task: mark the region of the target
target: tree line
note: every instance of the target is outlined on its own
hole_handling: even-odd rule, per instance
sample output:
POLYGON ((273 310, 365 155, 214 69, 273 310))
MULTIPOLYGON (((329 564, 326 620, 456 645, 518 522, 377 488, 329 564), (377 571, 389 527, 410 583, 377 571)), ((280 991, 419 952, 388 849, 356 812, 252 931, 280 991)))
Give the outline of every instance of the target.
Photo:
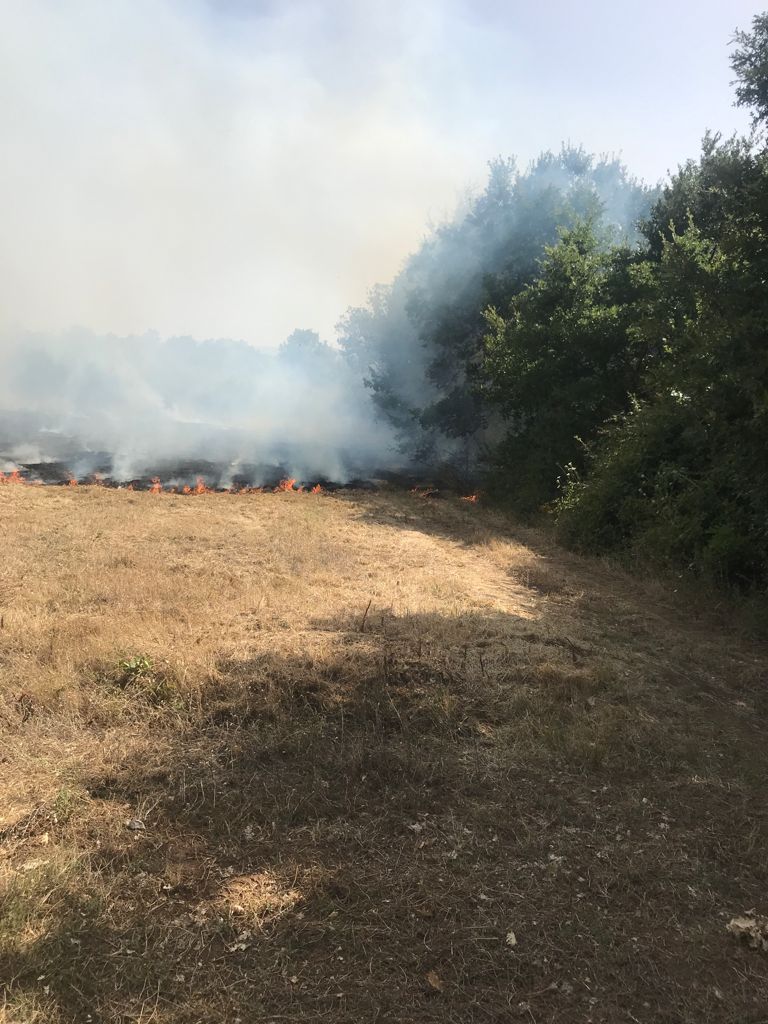
POLYGON ((451 467, 457 475, 482 479, 489 494, 521 513, 551 515, 562 538, 578 550, 633 554, 730 586, 761 590, 768 581, 768 220, 768 13, 734 37, 731 55, 738 104, 749 108, 753 127, 748 137, 705 136, 699 159, 687 161, 661 189, 644 186, 616 158, 596 158, 573 146, 543 155, 523 172, 509 159, 493 160, 485 190, 422 244, 390 285, 374 289, 365 307, 349 310, 338 327, 344 355, 365 377, 377 410, 396 430, 400 448, 416 465, 451 467))

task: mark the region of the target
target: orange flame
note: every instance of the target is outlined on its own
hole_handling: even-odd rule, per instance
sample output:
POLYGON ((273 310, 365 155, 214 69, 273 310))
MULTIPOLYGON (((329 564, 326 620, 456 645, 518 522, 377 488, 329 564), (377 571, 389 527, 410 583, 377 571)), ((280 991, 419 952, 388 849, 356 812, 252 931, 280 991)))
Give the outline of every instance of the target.
MULTIPOLYGON (((298 484, 296 478, 283 478, 274 486, 254 486, 234 484, 223 493, 242 495, 270 493, 312 494, 317 495, 326 493, 324 487, 318 483, 310 487, 303 484, 298 484)), ((216 494, 216 490, 208 486, 202 476, 197 476, 195 485, 171 486, 164 487, 159 476, 151 477, 148 493, 154 494, 169 493, 189 495, 216 494)), ((29 485, 33 483, 42 485, 42 481, 28 481, 18 468, 8 472, 0 471, 0 485, 18 484, 29 485)), ((95 472, 89 477, 83 480, 83 485, 102 487, 108 486, 103 473, 95 472)), ((438 493, 431 489, 414 487, 411 492, 420 497, 430 497, 438 493)), ((78 487, 81 483, 71 473, 66 483, 70 487, 78 487)), ((135 481, 116 486, 120 489, 135 491, 135 481)), ((477 495, 462 499, 473 502, 477 501, 477 495)))
POLYGON ((475 504, 477 503, 479 498, 478 494, 471 494, 473 495, 463 496, 460 500, 475 504))

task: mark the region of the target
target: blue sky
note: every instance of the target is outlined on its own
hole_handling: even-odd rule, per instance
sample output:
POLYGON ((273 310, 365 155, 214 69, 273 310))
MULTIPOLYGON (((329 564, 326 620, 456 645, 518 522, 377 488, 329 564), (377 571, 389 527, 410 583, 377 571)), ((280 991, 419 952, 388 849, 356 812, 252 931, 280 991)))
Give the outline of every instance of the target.
POLYGON ((399 68, 411 86, 409 100, 427 120, 461 146, 480 144, 485 158, 500 150, 530 156, 569 137, 596 151, 620 151, 637 174, 653 181, 696 152, 704 129, 743 130, 746 116, 733 108, 728 44, 736 28, 746 28, 762 7, 758 2, 600 0, 523 2, 512 0, 402 4, 380 3, 268 4, 246 0, 209 0, 209 11, 248 47, 261 24, 289 8, 304 11, 303 29, 294 36, 296 51, 301 53, 316 80, 331 91, 349 90, 349 103, 362 102, 399 68))
POLYGON ((319 328, 327 336, 346 306, 361 302, 372 283, 389 279, 424 234, 426 224, 446 217, 469 187, 480 187, 489 157, 516 154, 521 164, 568 139, 598 153, 619 153, 633 172, 653 182, 697 151, 704 130, 743 131, 748 118, 733 108, 727 45, 736 27, 747 27, 761 6, 744 0, 659 2, 452 0, 345 0, 274 2, 239 0, 7 0, 0 43, 0 122, 7 158, 0 169, 0 187, 10 203, 0 240, 0 305, 6 329, 64 330, 76 324, 102 331, 241 337, 264 347, 279 343, 295 326, 319 328))

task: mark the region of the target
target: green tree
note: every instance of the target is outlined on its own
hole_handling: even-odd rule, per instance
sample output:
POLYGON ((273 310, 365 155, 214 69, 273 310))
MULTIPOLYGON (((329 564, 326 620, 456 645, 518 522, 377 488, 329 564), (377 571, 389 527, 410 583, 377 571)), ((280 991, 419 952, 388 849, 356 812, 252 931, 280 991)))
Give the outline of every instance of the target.
POLYGON ((718 212, 700 228, 691 214, 682 231, 670 226, 661 238, 659 259, 650 258, 652 290, 643 315, 636 315, 634 331, 650 355, 638 400, 628 414, 609 426, 593 451, 586 477, 572 467, 559 512, 561 536, 585 550, 633 549, 669 565, 681 566, 723 584, 764 585, 768 571, 768 473, 764 456, 768 446, 768 220, 768 163, 763 154, 741 153, 740 174, 734 174, 734 149, 729 143, 722 154, 711 148, 705 154, 707 188, 717 184, 718 212))
POLYGON ((432 463, 451 460, 472 475, 478 474, 480 457, 495 437, 497 414, 479 383, 486 326, 484 312, 488 307, 505 308, 513 296, 536 278, 544 247, 557 243, 558 231, 588 218, 599 224, 604 239, 625 237, 639 217, 647 213, 651 195, 616 160, 596 160, 582 149, 569 146, 557 154, 545 153, 522 174, 511 159, 492 160, 486 188, 455 218, 435 231, 409 260, 390 287, 375 289, 366 308, 348 311, 339 326, 340 342, 350 361, 361 367, 377 405, 398 431, 403 452, 432 463))
POLYGON ((736 89, 737 105, 751 107, 753 127, 757 128, 763 126, 768 119, 768 13, 762 13, 753 18, 751 31, 738 31, 733 38, 737 46, 731 57, 731 65, 736 75, 736 89))
POLYGON ((493 490, 524 511, 531 512, 554 497, 566 464, 583 462, 583 445, 593 439, 606 419, 627 408, 631 391, 636 387, 645 364, 646 348, 633 329, 633 309, 647 289, 645 265, 629 247, 605 248, 589 223, 564 232, 559 243, 546 249, 538 279, 513 298, 504 316, 492 308, 486 314, 484 377, 486 394, 504 417, 505 435, 494 456, 493 490))

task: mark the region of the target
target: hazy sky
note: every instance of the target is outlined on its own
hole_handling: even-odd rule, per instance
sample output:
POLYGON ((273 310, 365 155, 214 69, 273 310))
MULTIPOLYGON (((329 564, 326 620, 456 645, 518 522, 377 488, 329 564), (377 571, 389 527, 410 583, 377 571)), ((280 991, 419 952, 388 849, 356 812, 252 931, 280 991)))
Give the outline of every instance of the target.
POLYGON ((730 0, 393 0, 0 0, 0 190, 4 207, 0 235, 0 327, 56 330, 78 325, 101 331, 243 338, 262 347, 277 344, 295 327, 315 327, 328 336, 345 307, 362 301, 370 284, 390 278, 432 223, 450 213, 467 187, 481 185, 488 158, 515 153, 522 163, 567 139, 597 152, 619 152, 635 173, 653 181, 697 151, 704 129, 743 129, 747 116, 733 109, 727 46, 735 28, 748 26, 760 3, 730 0))

